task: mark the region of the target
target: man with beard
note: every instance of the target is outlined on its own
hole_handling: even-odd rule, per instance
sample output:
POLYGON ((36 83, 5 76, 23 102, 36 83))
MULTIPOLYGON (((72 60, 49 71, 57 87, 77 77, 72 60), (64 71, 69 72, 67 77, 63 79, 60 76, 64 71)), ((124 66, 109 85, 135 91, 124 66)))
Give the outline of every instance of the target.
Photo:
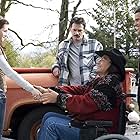
MULTIPOLYGON (((134 25, 136 29, 138 36, 139 46, 138 50, 139 48, 139 54, 140 56, 140 8, 139 6, 135 12, 135 20, 134 25)), ((139 59, 138 62, 138 71, 137 75, 138 87, 138 97, 137 95, 138 99, 137 97, 138 101, 139 109, 140 111, 140 57, 139 55, 138 58, 139 59)))
POLYGON ((91 76, 92 78, 95 74, 96 69, 95 66, 95 62, 96 56, 95 51, 98 51, 103 49, 103 48, 102 44, 95 39, 90 39, 86 38, 85 34, 85 29, 86 25, 85 20, 81 17, 74 17, 70 22, 70 26, 69 30, 72 36, 69 38, 63 41, 59 44, 58 52, 56 58, 56 62, 52 67, 52 72, 54 76, 59 77, 59 82, 58 80, 59 85, 82 85, 89 81, 90 79, 91 76))

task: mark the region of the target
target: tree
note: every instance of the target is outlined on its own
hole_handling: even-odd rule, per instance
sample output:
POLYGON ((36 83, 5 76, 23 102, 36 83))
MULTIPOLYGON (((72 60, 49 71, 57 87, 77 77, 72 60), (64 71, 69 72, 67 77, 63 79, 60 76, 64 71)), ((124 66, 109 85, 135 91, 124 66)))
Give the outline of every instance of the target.
POLYGON ((5 39, 4 46, 6 55, 7 59, 7 60, 12 67, 16 67, 19 65, 18 61, 19 63, 18 59, 20 55, 19 55, 17 51, 14 50, 13 46, 10 41, 6 40, 5 39))
MULTIPOLYGON (((60 15, 59 22, 59 34, 57 38, 53 40, 50 41, 48 36, 48 40, 43 42, 42 42, 39 40, 34 40, 31 42, 27 42, 25 45, 24 41, 20 35, 20 34, 15 31, 11 29, 8 29, 13 33, 14 33, 19 40, 21 44, 21 47, 19 48, 17 48, 17 50, 21 50, 27 46, 30 45, 36 46, 40 46, 45 48, 49 50, 49 48, 56 46, 56 43, 60 42, 66 38, 68 38, 67 37, 69 33, 69 29, 68 31, 69 26, 68 25, 69 21, 69 17, 74 17, 81 2, 81 0, 78 0, 78 2, 75 7, 74 5, 73 11, 69 11, 69 4, 72 3, 73 3, 73 1, 67 0, 62 0, 61 8, 60 11, 56 9, 48 8, 42 7, 36 6, 28 2, 26 2, 22 0, 21 1, 17 0, 1 0, 0 5, 0 16, 1 14, 4 18, 7 12, 8 12, 12 5, 20 5, 27 6, 33 8, 39 9, 46 10, 53 12, 54 12, 60 15), (71 12, 71 16, 70 14, 71 12)), ((52 1, 50 0, 41 0, 46 2, 46 7, 47 7, 47 2, 52 1)), ((13 63, 15 62, 11 60, 10 64, 11 63, 13 62, 12 66, 16 65, 13 63)), ((53 28, 54 25, 51 25, 49 26, 53 28)), ((9 56, 9 60, 10 62, 10 58, 9 56)), ((32 60, 31 62, 33 62, 32 60)))
POLYGON ((98 39, 103 45, 105 49, 108 48, 115 47, 122 50, 125 54, 127 59, 127 67, 131 67, 130 66, 135 68, 137 67, 136 64, 137 62, 136 57, 139 57, 137 56, 133 56, 133 49, 137 47, 135 30, 134 27, 134 23, 133 18, 134 10, 137 6, 138 4, 138 0, 97 0, 100 2, 97 4, 97 8, 93 8, 93 12, 89 12, 88 14, 90 14, 97 23, 98 27, 99 28, 96 28, 92 26, 93 32, 89 32, 90 37, 93 37, 98 39))
MULTIPOLYGON (((12 5, 21 5, 29 7, 38 9, 45 10, 53 12, 55 12, 59 13, 57 9, 56 10, 52 10, 54 9, 44 7, 36 6, 30 3, 26 2, 21 2, 24 0, 18 1, 20 0, 1 0, 0 5, 0 15, 4 17, 5 17, 6 13, 8 12, 12 5)), ((46 41, 42 42, 38 40, 39 41, 34 41, 34 40, 31 42, 25 43, 21 36, 15 31, 12 29, 8 29, 15 34, 19 40, 21 44, 22 48, 21 46, 20 50, 24 48, 29 45, 37 46, 46 47, 47 45, 49 46, 48 44, 55 42, 57 40, 51 41, 46 41)), ((45 2, 46 2, 46 4, 47 6, 47 1, 48 2, 52 0, 41 0, 45 2)))
POLYGON ((53 54, 55 52, 51 51, 50 52, 42 54, 38 53, 37 53, 32 56, 30 55, 31 56, 26 55, 28 56, 25 55, 20 57, 19 60, 20 64, 19 67, 44 67, 51 68, 52 64, 54 63, 55 57, 53 54))
POLYGON ((60 42, 66 38, 65 33, 67 29, 68 19, 68 7, 69 3, 68 0, 62 0, 61 9, 59 21, 59 42, 60 42))
POLYGON ((89 12, 89 13, 97 23, 99 27, 98 28, 92 27, 93 31, 94 32, 89 34, 93 36, 94 36, 103 44, 105 48, 111 47, 115 47, 123 49, 125 51, 126 55, 130 56, 130 49, 135 47, 136 45, 134 38, 135 38, 135 33, 134 29, 133 20, 132 16, 134 7, 136 7, 136 5, 138 2, 138 0, 99 0, 99 3, 97 4, 97 8, 93 8, 93 12, 89 12))

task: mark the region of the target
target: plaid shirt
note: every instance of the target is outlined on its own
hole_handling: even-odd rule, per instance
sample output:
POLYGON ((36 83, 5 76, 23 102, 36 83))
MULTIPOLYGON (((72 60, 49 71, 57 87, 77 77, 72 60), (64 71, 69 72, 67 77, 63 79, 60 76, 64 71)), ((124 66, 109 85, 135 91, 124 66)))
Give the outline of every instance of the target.
MULTIPOLYGON (((95 51, 102 50, 103 48, 102 44, 96 40, 94 39, 89 39, 83 38, 83 39, 82 43, 80 47, 79 60, 79 65, 81 80, 81 85, 82 85, 89 81, 91 76, 95 74, 95 68, 94 70, 95 62, 95 58, 96 56, 95 51)), ((68 39, 63 41, 62 41, 59 46, 58 51, 56 58, 56 63, 52 66, 52 70, 56 67, 58 67, 59 68, 61 72, 60 71, 59 81, 59 85, 69 85, 68 77, 69 75, 68 62, 69 52, 70 46, 72 42, 72 39, 68 39)))

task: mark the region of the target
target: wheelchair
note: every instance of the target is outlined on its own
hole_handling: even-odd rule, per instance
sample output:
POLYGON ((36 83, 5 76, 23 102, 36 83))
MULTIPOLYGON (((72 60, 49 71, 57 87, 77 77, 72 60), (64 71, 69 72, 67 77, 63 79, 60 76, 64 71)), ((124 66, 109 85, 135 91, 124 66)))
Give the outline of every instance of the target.
POLYGON ((127 112, 130 110, 127 110, 126 105, 126 98, 129 97, 134 97, 137 95, 133 94, 125 94, 124 99, 120 102, 119 109, 119 115, 120 113, 119 120, 118 129, 116 134, 109 134, 106 129, 112 126, 112 122, 110 121, 98 121, 94 120, 81 122, 76 122, 75 120, 71 120, 71 126, 77 127, 80 128, 80 140, 113 140, 111 139, 118 140, 130 140, 130 139, 124 136, 126 128, 127 116, 127 112))
POLYGON ((125 80, 122 84, 122 88, 124 93, 126 93, 124 97, 120 103, 119 108, 119 115, 120 113, 119 120, 118 129, 116 133, 117 134, 109 134, 106 129, 112 126, 112 122, 110 121, 96 121, 91 120, 91 121, 80 122, 80 124, 75 124, 74 120, 71 121, 71 125, 75 127, 79 127, 78 125, 80 125, 80 136, 80 140, 114 140, 130 140, 130 139, 124 136, 126 129, 126 123, 128 119, 127 117, 128 113, 130 110, 127 108, 126 107, 130 101, 129 100, 130 98, 127 99, 127 97, 137 97, 136 96, 135 94, 127 94, 130 93, 131 81, 130 77, 132 70, 128 68, 127 70, 126 68, 125 80))

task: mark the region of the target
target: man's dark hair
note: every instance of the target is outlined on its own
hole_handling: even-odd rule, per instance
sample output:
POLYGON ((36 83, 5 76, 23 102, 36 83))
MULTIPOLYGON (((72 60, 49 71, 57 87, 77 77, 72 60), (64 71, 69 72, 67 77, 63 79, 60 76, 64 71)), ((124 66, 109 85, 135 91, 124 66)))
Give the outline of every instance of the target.
POLYGON ((135 14, 139 12, 140 12, 140 7, 137 7, 136 11, 135 9, 135 14))
POLYGON ((70 27, 71 27, 73 23, 78 24, 82 24, 84 26, 84 30, 86 26, 86 23, 84 19, 85 18, 79 17, 75 17, 71 19, 73 20, 70 21, 70 27))

